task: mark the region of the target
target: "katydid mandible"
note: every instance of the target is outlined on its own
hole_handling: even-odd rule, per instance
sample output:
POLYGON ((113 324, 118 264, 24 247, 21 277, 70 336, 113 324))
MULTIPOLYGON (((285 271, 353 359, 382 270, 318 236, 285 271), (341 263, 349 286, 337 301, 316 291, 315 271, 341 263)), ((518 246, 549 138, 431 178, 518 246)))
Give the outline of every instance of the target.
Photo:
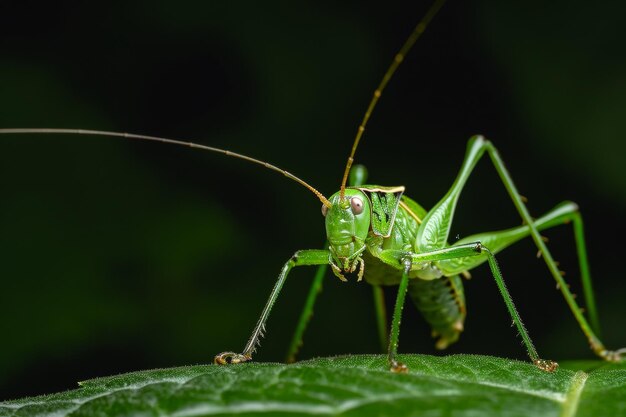
POLYGON ((555 371, 557 363, 539 357, 507 290, 495 257, 498 252, 526 236, 532 238, 594 352, 604 360, 619 361, 624 359, 626 349, 608 350, 596 335, 599 327, 586 254, 582 217, 575 202, 564 202, 536 220, 532 219, 496 149, 489 141, 478 135, 470 139, 461 169, 451 188, 439 202, 428 211, 404 194, 404 186, 366 185, 366 170, 360 166, 352 167, 356 151, 368 120, 385 87, 408 52, 445 1, 437 0, 416 27, 395 57, 376 90, 359 127, 344 172, 339 191, 328 198, 300 178, 276 166, 244 155, 213 147, 158 137, 114 132, 72 129, 0 129, 1 134, 34 133, 58 133, 109 136, 162 142, 216 152, 253 162, 280 173, 306 187, 321 200, 328 242, 324 250, 299 250, 284 265, 251 336, 241 353, 225 352, 217 355, 214 360, 218 364, 249 362, 264 332, 267 320, 291 269, 296 266, 313 265, 319 266, 288 352, 288 360, 294 360, 302 340, 326 268, 329 264, 335 276, 345 282, 347 273, 355 273, 358 281, 364 280, 372 285, 377 315, 377 326, 381 343, 387 349, 390 370, 403 373, 408 369, 397 360, 400 320, 407 292, 430 325, 437 339, 436 346, 442 349, 457 341, 463 329, 466 312, 462 278, 473 268, 487 262, 508 310, 533 363, 543 371, 555 371), (450 245, 448 239, 457 201, 474 167, 485 154, 489 157, 523 222, 522 226, 469 236, 450 245), (539 232, 549 228, 569 223, 573 226, 579 259, 587 317, 583 314, 556 265, 539 232), (398 285, 398 291, 389 334, 381 286, 398 285))

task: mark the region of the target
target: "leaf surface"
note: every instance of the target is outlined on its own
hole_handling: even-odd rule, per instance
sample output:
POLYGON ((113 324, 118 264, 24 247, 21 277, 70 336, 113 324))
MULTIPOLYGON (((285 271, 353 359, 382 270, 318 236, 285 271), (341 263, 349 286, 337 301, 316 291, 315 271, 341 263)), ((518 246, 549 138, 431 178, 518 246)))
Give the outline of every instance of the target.
MULTIPOLYGON (((400 355, 411 371, 407 374, 395 374, 388 371, 385 356, 352 356, 316 359, 291 365, 260 363, 225 366, 203 365, 137 372, 82 382, 79 389, 61 393, 0 403, 0 416, 178 416, 274 415, 407 416, 436 416, 440 415, 469 416, 615 416, 626 415, 626 364, 609 365, 584 363, 586 371, 562 368, 551 374, 543 372, 528 363, 484 356, 456 355, 441 357, 422 355, 400 355)), ((566 367, 577 368, 579 364, 570 362, 566 367)))

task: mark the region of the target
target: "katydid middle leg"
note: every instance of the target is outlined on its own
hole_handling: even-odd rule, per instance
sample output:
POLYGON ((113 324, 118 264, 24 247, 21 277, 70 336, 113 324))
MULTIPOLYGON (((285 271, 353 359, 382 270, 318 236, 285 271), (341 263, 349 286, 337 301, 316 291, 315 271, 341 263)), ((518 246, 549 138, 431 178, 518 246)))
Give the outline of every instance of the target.
POLYGON ((416 253, 397 250, 383 250, 380 255, 380 259, 391 266, 403 270, 393 317, 389 347, 389 362, 391 370, 395 372, 406 372, 406 366, 400 363, 396 359, 399 335, 400 317, 408 282, 408 275, 411 270, 418 270, 427 265, 453 259, 483 256, 487 258, 492 273, 509 313, 521 336, 529 356, 534 364, 542 370, 551 372, 557 369, 558 363, 540 358, 525 328, 506 287, 494 255, 490 250, 479 242, 475 242, 421 253, 416 253))
MULTIPOLYGON (((409 287, 409 294, 415 304, 431 327, 433 337, 437 337, 436 348, 443 349, 457 341, 464 327, 466 313, 464 291, 460 276, 487 260, 487 256, 473 256, 465 258, 455 258, 439 262, 434 266, 445 276, 440 279, 430 280, 417 279, 410 282, 409 287)), ((462 245, 468 243, 480 242, 495 254, 512 244, 529 235, 529 229, 526 225, 503 230, 486 232, 469 236, 456 242, 453 246, 462 245)), ((577 205, 570 202, 564 202, 535 221, 536 227, 540 230, 574 221, 579 214, 577 205)))

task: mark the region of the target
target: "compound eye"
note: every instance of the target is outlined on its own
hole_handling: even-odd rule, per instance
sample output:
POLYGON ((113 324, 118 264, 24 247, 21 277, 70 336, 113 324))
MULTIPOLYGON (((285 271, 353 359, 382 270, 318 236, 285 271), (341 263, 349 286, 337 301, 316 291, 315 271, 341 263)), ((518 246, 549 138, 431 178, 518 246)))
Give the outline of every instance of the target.
POLYGON ((353 214, 358 215, 362 213, 363 211, 363 202, 360 198, 356 197, 353 197, 350 201, 353 214))
POLYGON ((321 212, 324 217, 326 217, 328 211, 328 207, 324 204, 322 204, 321 211, 321 212))

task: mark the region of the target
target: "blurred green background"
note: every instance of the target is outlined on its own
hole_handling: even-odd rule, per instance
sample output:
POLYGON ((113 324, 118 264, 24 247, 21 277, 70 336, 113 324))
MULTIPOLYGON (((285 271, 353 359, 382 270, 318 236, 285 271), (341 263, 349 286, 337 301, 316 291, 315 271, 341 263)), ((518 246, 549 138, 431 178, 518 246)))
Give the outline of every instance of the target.
MULTIPOLYGON (((141 369, 211 362, 214 353, 242 349, 283 263, 298 249, 321 247, 325 235, 318 201, 307 191, 277 174, 222 156, 163 145, 93 137, 29 135, 0 137, 0 313, 0 400, 76 387, 77 380, 141 369)), ((90 3, 69 0, 46 3, 4 0, 0 5, 0 126, 93 128, 167 136, 222 147, 268 161, 303 177, 327 195, 336 191, 356 128, 372 92, 395 53, 429 5, 430 1, 256 2, 183 2, 145 1, 90 3)), ((429 208, 447 191, 460 165, 468 137, 479 132, 494 140, 535 216, 567 198, 579 203, 586 218, 589 251, 606 343, 615 348, 626 345, 623 264, 626 194, 626 72, 624 3, 603 1, 584 7, 567 1, 531 2, 449 1, 391 82, 371 120, 356 159, 369 167, 371 183, 407 186, 407 194, 429 208)), ((499 256, 504 277, 542 356, 557 359, 592 357, 585 340, 530 242, 522 242, 499 256)), ((369 286, 363 283, 342 283, 329 274, 300 357, 378 351, 369 286)), ((466 285, 469 313, 464 335, 448 352, 481 353, 523 359, 525 354, 487 269, 481 266, 466 285)), ((488 160, 481 162, 460 201, 451 237, 520 224, 488 160)), ((281 361, 314 271, 294 270, 271 318, 257 361, 281 361)), ((400 351, 435 353, 428 329, 411 305, 405 309, 400 351)), ((580 288, 571 230, 566 227, 545 233, 575 292, 580 288)))

